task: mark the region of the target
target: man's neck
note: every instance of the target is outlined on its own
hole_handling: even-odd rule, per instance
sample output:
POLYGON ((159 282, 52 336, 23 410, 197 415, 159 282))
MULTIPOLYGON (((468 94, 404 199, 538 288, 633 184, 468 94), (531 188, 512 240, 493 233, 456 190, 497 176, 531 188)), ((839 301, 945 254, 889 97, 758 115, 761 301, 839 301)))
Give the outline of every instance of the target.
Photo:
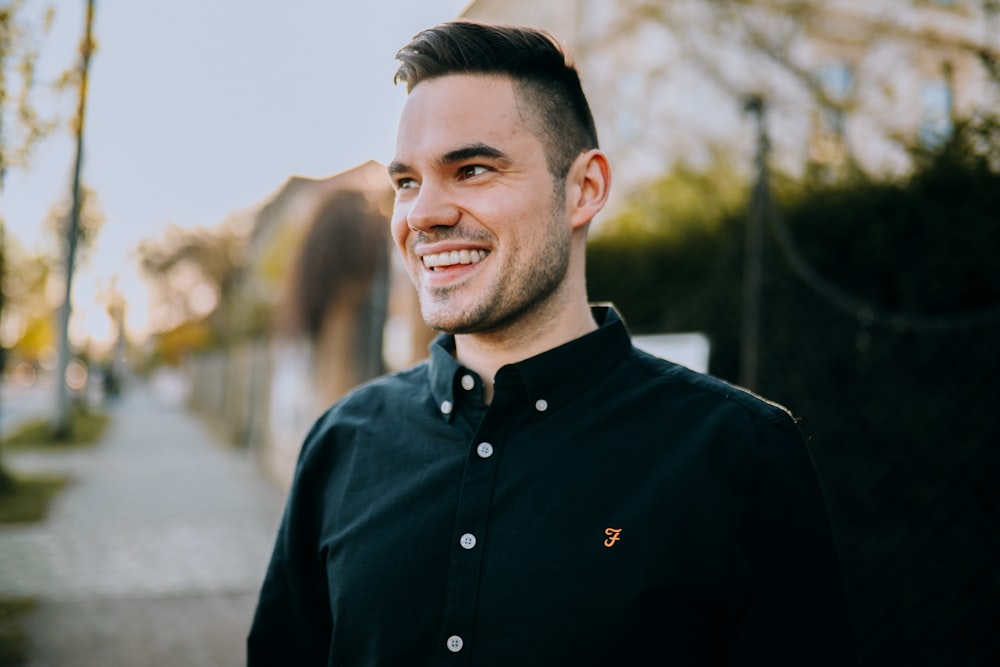
POLYGON ((542 353, 596 330, 597 326, 592 316, 588 305, 584 302, 582 307, 577 307, 554 318, 534 318, 530 321, 522 321, 498 331, 455 335, 456 358, 461 364, 477 373, 484 382, 484 400, 490 404, 493 394, 493 381, 498 370, 505 365, 518 362, 542 353))

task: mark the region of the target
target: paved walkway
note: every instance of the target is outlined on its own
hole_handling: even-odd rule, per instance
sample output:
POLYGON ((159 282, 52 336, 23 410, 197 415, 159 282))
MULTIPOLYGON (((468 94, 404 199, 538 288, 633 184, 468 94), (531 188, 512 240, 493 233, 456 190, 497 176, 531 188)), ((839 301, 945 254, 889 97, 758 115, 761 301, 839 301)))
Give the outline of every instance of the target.
POLYGON ((58 470, 69 472, 74 481, 58 499, 45 523, 24 527, 0 527, 0 597, 36 596, 42 604, 28 619, 32 647, 29 667, 134 667, 141 664, 168 667, 224 667, 244 664, 245 638, 278 523, 283 494, 260 475, 245 454, 216 441, 196 418, 176 407, 163 404, 144 388, 133 385, 112 412, 113 420, 103 441, 92 449, 63 454, 23 454, 4 458, 11 469, 27 471, 58 470))

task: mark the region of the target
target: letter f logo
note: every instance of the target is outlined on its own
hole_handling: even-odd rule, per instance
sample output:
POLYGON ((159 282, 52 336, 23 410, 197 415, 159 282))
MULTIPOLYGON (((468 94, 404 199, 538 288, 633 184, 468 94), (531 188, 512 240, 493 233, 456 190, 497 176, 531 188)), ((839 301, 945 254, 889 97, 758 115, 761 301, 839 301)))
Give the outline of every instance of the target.
POLYGON ((620 540, 621 528, 608 528, 604 531, 608 538, 603 543, 605 547, 612 547, 616 542, 620 540))

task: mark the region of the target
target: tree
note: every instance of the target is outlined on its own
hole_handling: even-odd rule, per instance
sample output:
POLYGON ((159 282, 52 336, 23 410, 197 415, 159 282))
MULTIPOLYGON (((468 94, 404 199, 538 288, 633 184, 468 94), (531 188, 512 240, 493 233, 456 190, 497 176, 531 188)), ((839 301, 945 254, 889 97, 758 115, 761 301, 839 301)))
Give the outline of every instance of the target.
POLYGON ((95 45, 92 34, 94 13, 94 0, 88 0, 84 35, 80 47, 80 63, 77 80, 79 91, 79 101, 73 127, 76 140, 76 156, 73 175, 72 192, 72 205, 67 232, 64 303, 60 310, 58 332, 60 342, 57 370, 57 401, 52 426, 56 438, 70 436, 70 399, 65 374, 70 362, 69 322, 72 305, 72 291, 75 257, 79 236, 80 222, 83 205, 83 188, 81 180, 86 103, 87 99, 89 68, 95 45))
MULTIPOLYGON (((55 120, 42 118, 33 104, 32 94, 35 84, 35 64, 38 56, 37 41, 39 34, 47 32, 55 15, 51 6, 43 10, 40 17, 29 17, 25 9, 26 0, 8 0, 0 9, 0 194, 3 193, 7 168, 25 166, 33 147, 55 127, 55 120)), ((0 322, 3 321, 6 298, 4 287, 7 268, 6 253, 7 242, 5 221, 0 210, 0 322)), ((5 369, 6 356, 4 347, 0 344, 0 377, 5 369)), ((0 489, 10 481, 0 464, 0 489)))
POLYGON ((186 323, 200 322, 212 316, 214 323, 213 330, 217 339, 225 340, 233 334, 229 319, 221 308, 223 296, 229 293, 242 265, 242 251, 245 241, 244 235, 229 225, 213 229, 170 226, 162 239, 148 239, 139 244, 138 253, 141 268, 151 287, 153 294, 151 315, 155 332, 166 332, 186 323))
POLYGON ((50 7, 42 11, 40 17, 30 17, 25 10, 26 0, 9 0, 0 10, 0 193, 4 185, 4 177, 8 168, 25 166, 33 149, 39 141, 56 128, 56 120, 42 117, 34 105, 32 95, 35 84, 35 66, 38 56, 37 43, 38 37, 48 31, 54 17, 54 9, 50 7))
POLYGON ((5 258, 9 269, 3 274, 2 290, 7 296, 0 331, 0 346, 12 351, 14 358, 38 364, 46 348, 51 348, 55 343, 53 314, 53 305, 47 295, 51 292, 50 284, 54 277, 54 261, 45 254, 27 252, 14 238, 7 243, 5 258))
MULTIPOLYGON (((757 96, 767 104, 778 166, 786 171, 799 170, 806 159, 835 169, 906 172, 912 168, 907 149, 914 132, 950 132, 956 118, 990 110, 1000 98, 1000 4, 994 0, 970 0, 958 8, 935 3, 901 5, 893 1, 823 3, 800 0, 620 0, 603 28, 579 47, 597 61, 621 54, 622 61, 613 68, 588 67, 613 81, 618 93, 600 104, 641 106, 643 136, 635 142, 639 150, 664 147, 680 160, 699 155, 705 142, 731 143, 729 129, 740 122, 739 111, 748 97, 757 96), (921 91, 931 80, 941 82, 941 100, 940 118, 923 118, 921 91), (632 87, 640 97, 629 99, 620 82, 641 77, 632 87), (687 97, 701 104, 700 113, 684 106, 687 97), (706 114, 706 104, 718 105, 706 114)), ((598 109, 600 115, 614 119, 620 111, 598 109)), ((753 148, 748 140, 743 147, 748 165, 753 148)))
MULTIPOLYGON (((25 166, 35 145, 57 125, 53 119, 43 119, 34 106, 32 93, 35 86, 35 65, 38 56, 37 39, 50 28, 55 13, 51 7, 42 11, 39 17, 29 16, 25 9, 26 0, 11 0, 0 8, 0 195, 3 191, 7 169, 25 166)), ((0 321, 2 321, 7 294, 4 288, 7 260, 6 254, 7 244, 5 223, 0 210, 0 321)), ((0 375, 4 371, 6 356, 0 346, 0 375)))
MULTIPOLYGON (((97 191, 81 182, 79 198, 79 210, 76 234, 76 263, 80 265, 85 264, 106 219, 97 191)), ((65 254, 73 208, 72 195, 63 201, 52 205, 43 224, 56 240, 61 254, 65 254)))

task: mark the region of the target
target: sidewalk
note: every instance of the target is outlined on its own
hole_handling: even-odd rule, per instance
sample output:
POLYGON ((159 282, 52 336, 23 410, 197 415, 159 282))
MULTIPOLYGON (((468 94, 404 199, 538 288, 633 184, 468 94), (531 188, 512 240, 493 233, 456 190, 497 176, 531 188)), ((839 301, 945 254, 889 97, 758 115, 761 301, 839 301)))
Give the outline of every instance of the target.
POLYGON ((42 603, 27 620, 32 642, 29 667, 133 667, 141 664, 168 667, 221 667, 244 664, 244 642, 284 501, 281 492, 263 478, 243 453, 216 441, 196 418, 178 408, 160 403, 144 387, 132 385, 112 412, 112 422, 103 441, 92 449, 62 454, 24 454, 5 457, 7 464, 19 471, 63 470, 75 480, 57 500, 45 523, 24 527, 0 527, 0 597, 34 596, 42 603))

